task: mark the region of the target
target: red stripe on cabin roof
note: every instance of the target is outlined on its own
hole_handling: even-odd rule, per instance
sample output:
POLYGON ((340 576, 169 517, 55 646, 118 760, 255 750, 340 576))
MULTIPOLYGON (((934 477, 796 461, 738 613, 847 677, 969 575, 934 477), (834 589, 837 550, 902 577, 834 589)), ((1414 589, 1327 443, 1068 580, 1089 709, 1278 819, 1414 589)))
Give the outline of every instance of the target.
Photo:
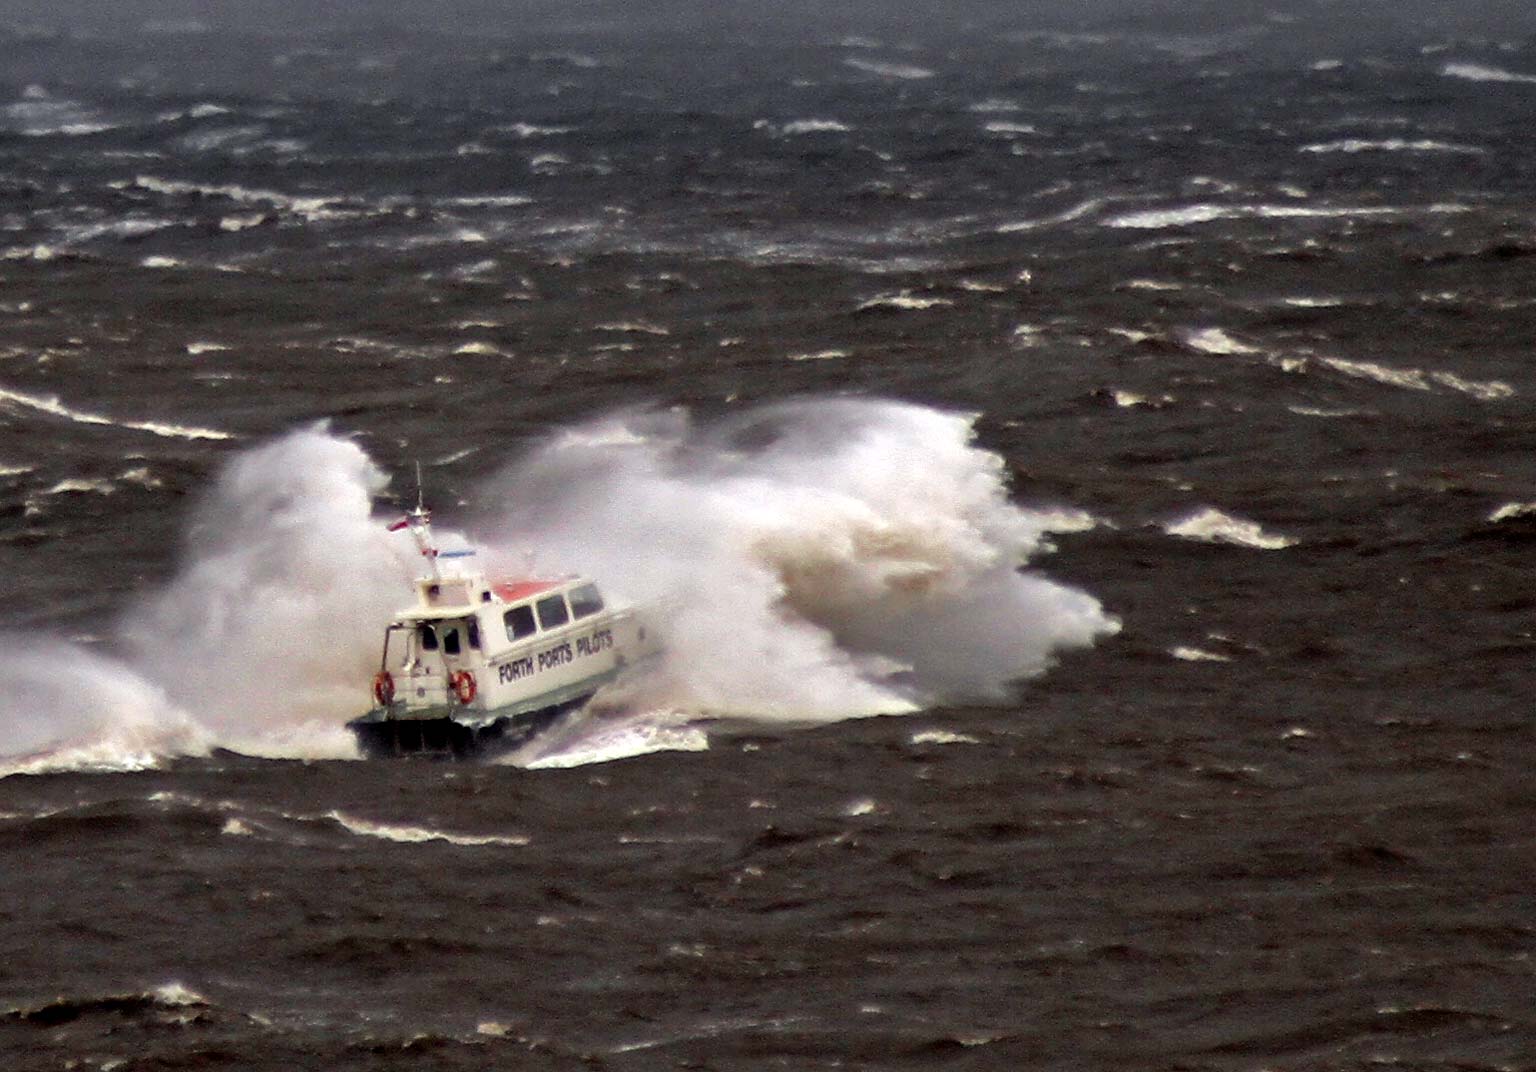
POLYGON ((507 602, 513 602, 556 587, 560 582, 545 580, 528 580, 515 582, 501 582, 493 584, 492 588, 498 597, 507 602))

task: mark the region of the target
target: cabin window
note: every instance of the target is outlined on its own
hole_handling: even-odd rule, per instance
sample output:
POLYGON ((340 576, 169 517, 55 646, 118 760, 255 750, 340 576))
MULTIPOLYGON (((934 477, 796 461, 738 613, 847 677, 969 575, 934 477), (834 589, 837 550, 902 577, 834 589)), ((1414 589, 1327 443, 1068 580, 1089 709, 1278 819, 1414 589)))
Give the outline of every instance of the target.
POLYGON ((444 628, 441 638, 443 654, 448 655, 459 655, 461 651, 459 633, 458 628, 444 628))
POLYGON ((418 629, 420 646, 424 651, 436 651, 439 645, 437 636, 430 624, 422 623, 418 629))
POLYGON ((521 604, 511 608, 505 613, 504 618, 508 640, 517 640, 533 635, 537 630, 533 608, 527 604, 521 604))
POLYGON ((563 594, 557 594, 536 601, 539 622, 542 629, 549 630, 565 624, 569 619, 569 614, 563 594))
POLYGON ((470 648, 477 650, 481 648, 478 622, 476 619, 472 618, 467 620, 466 626, 467 642, 470 648))
POLYGON ((600 612, 603 608, 603 600, 594 584, 586 584, 570 592, 570 605, 573 618, 579 619, 600 612))

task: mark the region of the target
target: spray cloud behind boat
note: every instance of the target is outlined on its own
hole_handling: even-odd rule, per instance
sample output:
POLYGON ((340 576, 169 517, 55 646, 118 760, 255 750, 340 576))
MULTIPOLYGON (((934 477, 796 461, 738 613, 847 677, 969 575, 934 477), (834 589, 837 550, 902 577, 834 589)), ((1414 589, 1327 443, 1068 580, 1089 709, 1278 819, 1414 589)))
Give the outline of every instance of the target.
MULTIPOLYGON (((1010 502, 1000 457, 974 444, 971 417, 904 403, 836 398, 782 402, 712 421, 697 421, 681 410, 634 410, 564 429, 527 451, 474 494, 469 528, 487 576, 589 574, 620 600, 652 608, 667 649, 660 666, 614 698, 630 728, 702 718, 813 722, 912 710, 934 701, 1000 699, 1014 680, 1046 669, 1056 651, 1090 644, 1118 627, 1091 596, 1017 567, 1038 550, 1057 518, 1010 502)), ((391 533, 373 509, 387 479, 355 441, 310 427, 235 456, 194 512, 177 576, 124 616, 115 659, 59 642, 46 657, 12 657, 0 665, 0 723, 11 731, 0 770, 73 764, 134 765, 215 745, 261 755, 330 757, 356 754, 344 723, 366 706, 384 628, 407 601, 421 560, 406 532, 391 533), (112 700, 82 703, 72 677, 118 683, 86 693, 112 700)), ((442 547, 465 549, 469 542, 439 527, 442 547)))

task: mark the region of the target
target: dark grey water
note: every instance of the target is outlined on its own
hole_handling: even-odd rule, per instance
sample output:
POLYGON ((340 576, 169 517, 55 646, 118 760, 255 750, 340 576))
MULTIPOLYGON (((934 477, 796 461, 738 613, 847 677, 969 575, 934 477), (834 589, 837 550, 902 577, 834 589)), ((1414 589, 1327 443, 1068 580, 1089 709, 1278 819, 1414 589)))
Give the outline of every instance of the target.
POLYGON ((856 1068, 1519 1069, 1536 1067, 1530 676, 1536 495, 1529 345, 1536 336, 1535 30, 1527 13, 1288 6, 1168 12, 1104 5, 1075 11, 859 11, 802 20, 681 11, 647 20, 606 11, 343 20, 142 5, 100 22, 23 6, 0 38, 0 620, 11 655, 0 664, 0 1049, 9 1068, 856 1068), (413 495, 417 460, 441 522, 482 541, 680 600, 675 676, 566 728, 549 751, 497 766, 358 763, 338 727, 366 698, 378 620, 397 604, 382 528, 413 495))

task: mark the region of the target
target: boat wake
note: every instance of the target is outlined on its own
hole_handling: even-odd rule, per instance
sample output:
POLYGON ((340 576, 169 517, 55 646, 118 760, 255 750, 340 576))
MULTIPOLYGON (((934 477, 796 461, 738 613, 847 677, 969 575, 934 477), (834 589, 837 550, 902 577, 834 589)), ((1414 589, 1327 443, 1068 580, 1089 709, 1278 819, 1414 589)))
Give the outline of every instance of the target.
MULTIPOLYGON (((585 572, 622 597, 648 608, 667 645, 664 659, 643 676, 614 683, 589 706, 509 758, 526 766, 575 765, 649 751, 706 746, 706 726, 746 722, 794 725, 917 710, 941 701, 1002 701, 1017 680, 1045 671, 1060 650, 1085 646, 1118 628, 1093 597, 1020 567, 1073 517, 1027 510, 1009 500, 1002 459, 974 443, 971 417, 904 403, 842 399, 783 402, 708 422, 680 410, 635 410, 568 428, 525 451, 478 491, 465 528, 489 574, 585 572)), ((345 722, 366 706, 383 628, 408 596, 419 558, 406 533, 391 533, 372 513, 386 478, 355 442, 314 426, 235 456, 191 516, 178 575, 123 616, 109 656, 63 642, 18 647, 0 667, 0 775, 25 770, 141 767, 219 747, 262 756, 338 758, 357 754, 345 722)))

